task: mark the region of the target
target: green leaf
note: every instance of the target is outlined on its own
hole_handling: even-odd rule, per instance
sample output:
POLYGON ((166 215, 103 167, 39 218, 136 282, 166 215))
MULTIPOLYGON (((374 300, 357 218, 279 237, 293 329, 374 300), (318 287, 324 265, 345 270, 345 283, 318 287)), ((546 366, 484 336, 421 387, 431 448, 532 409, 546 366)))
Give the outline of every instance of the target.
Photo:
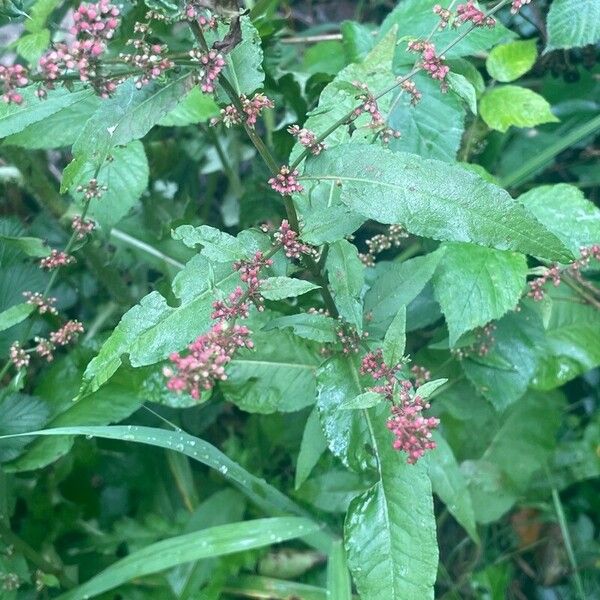
POLYGON ((405 455, 393 449, 391 435, 385 424, 384 410, 370 409, 366 415, 371 433, 371 445, 378 462, 379 481, 367 491, 354 499, 349 508, 344 527, 344 537, 349 566, 361 600, 404 600, 408 598, 433 599, 433 587, 437 574, 438 552, 436 540, 436 530, 430 481, 424 464, 408 465, 405 455))
POLYGON ((181 225, 172 232, 173 239, 181 241, 190 248, 194 248, 198 245, 203 245, 202 254, 211 260, 217 262, 227 262, 232 263, 243 258, 248 258, 249 254, 240 240, 231 235, 216 228, 206 225, 195 227, 191 225, 181 225))
POLYGON ((341 201, 367 217, 388 224, 402 224, 411 233, 439 240, 466 241, 505 250, 513 250, 554 260, 567 259, 571 255, 558 239, 528 214, 522 206, 511 198, 506 191, 461 168, 431 159, 425 160, 410 154, 393 153, 381 147, 346 144, 323 153, 307 162, 306 173, 310 179, 336 181, 341 187, 341 201))
POLYGON ((305 482, 327 447, 327 442, 323 434, 319 418, 319 414, 317 408, 313 408, 306 422, 301 444, 296 464, 295 485, 296 490, 305 482))
MULTIPOLYGON (((401 132, 401 136, 390 141, 389 148, 395 151, 412 153, 420 156, 454 163, 460 145, 464 130, 465 109, 461 100, 452 94, 443 94, 438 83, 424 73, 417 73, 413 79, 422 95, 422 99, 416 106, 412 106, 410 95, 398 91, 390 96, 392 110, 389 115, 389 125, 401 132)), ((387 108, 382 104, 382 111, 387 108)))
POLYGON ((325 40, 310 46, 305 50, 302 62, 302 68, 309 74, 325 73, 331 75, 336 75, 346 66, 345 55, 342 43, 337 40, 325 40))
POLYGON ((500 317, 516 307, 525 287, 527 271, 527 260, 522 254, 501 251, 465 244, 447 244, 445 254, 433 278, 435 296, 441 307, 447 323, 450 336, 450 346, 454 346, 461 335, 500 317))
POLYGON ((430 397, 434 392, 449 380, 446 378, 440 378, 435 380, 429 381, 418 387, 415 393, 425 399, 430 397))
MULTIPOLYGON (((223 75, 230 81, 238 96, 242 94, 248 96, 263 85, 264 79, 264 72, 262 67, 263 55, 260 36, 247 15, 240 18, 242 39, 226 56, 226 66, 223 70, 223 75)), ((217 91, 217 98, 219 102, 229 103, 230 99, 219 85, 217 91)))
POLYGON ((227 379, 220 386, 227 400, 234 402, 243 410, 266 414, 278 411, 285 412, 297 411, 314 403, 316 396, 316 372, 321 360, 317 345, 310 345, 287 331, 257 331, 252 335, 254 350, 243 349, 237 352, 227 368, 227 379))
POLYGON ((319 587, 280 579, 276 579, 251 575, 241 575, 231 582, 230 589, 235 590, 252 597, 263 597, 277 599, 283 598, 287 599, 296 597, 302 600, 330 600, 327 590, 319 587))
POLYGON ((35 309, 34 305, 27 303, 20 303, 22 304, 15 305, 7 309, 0 313, 0 332, 10 328, 26 319, 35 309))
POLYGON ((579 47, 598 42, 600 38, 600 4, 595 0, 555 0, 551 3, 547 19, 548 41, 546 52, 553 49, 579 47))
POLYGON ((491 441, 478 461, 467 461, 460 466, 467 478, 477 521, 483 523, 488 523, 498 519, 513 505, 519 495, 525 492, 533 474, 544 467, 556 445, 556 434, 563 418, 564 399, 561 395, 529 391, 523 398, 506 412, 491 441))
POLYGON ((50 31, 47 29, 42 29, 39 31, 24 35, 17 41, 17 51, 28 63, 32 64, 36 63, 50 44, 50 31))
POLYGON ((372 462, 373 458, 367 447, 369 440, 369 428, 362 411, 346 410, 340 410, 340 406, 346 401, 354 398, 362 393, 357 366, 353 357, 334 357, 322 365, 317 374, 318 390, 317 403, 325 436, 331 453, 342 461, 344 465, 358 472, 365 471, 372 462))
POLYGON ((348 570, 344 546, 341 541, 335 541, 332 545, 328 560, 327 571, 327 587, 329 594, 328 596, 329 600, 352 600, 351 582, 348 570))
POLYGON ((340 240, 330 245, 326 263, 326 268, 328 275, 332 294, 341 317, 356 327, 357 331, 362 332, 363 316, 361 294, 364 283, 364 266, 358 256, 358 252, 355 246, 346 240, 340 240))
MULTIPOLYGON (((447 9, 450 5, 452 0, 407 0, 397 4, 395 9, 387 15, 379 29, 379 37, 383 37, 392 27, 397 26, 399 41, 394 62, 394 66, 403 66, 408 71, 415 61, 415 54, 407 51, 407 38, 414 39, 428 37, 439 22, 439 16, 433 13, 434 6, 438 4, 447 9)), ((476 54, 489 49, 499 43, 515 36, 499 22, 492 28, 476 28, 446 52, 444 48, 457 39, 457 31, 449 27, 443 30, 436 31, 435 40, 436 48, 449 59, 476 54)))
POLYGON ((460 469, 452 450, 444 438, 436 432, 434 438, 437 448, 427 454, 428 473, 431 480, 433 491, 444 503, 449 511, 464 528, 475 542, 479 544, 479 538, 476 527, 475 517, 466 479, 460 469))
POLYGON ((489 353, 483 357, 473 356, 462 361, 463 368, 467 376, 481 394, 490 401, 499 413, 523 396, 537 369, 539 359, 537 350, 543 348, 543 331, 540 316, 526 304, 521 304, 521 312, 508 314, 497 323, 492 340, 489 344, 489 353))
POLYGON ((344 410, 350 410, 371 408, 381 403, 383 399, 381 394, 371 391, 367 391, 353 398, 349 398, 345 400, 339 405, 339 409, 344 410))
POLYGON ((3 145, 13 145, 31 149, 42 149, 59 148, 71 145, 75 142, 81 131, 81 124, 89 119, 94 114, 102 100, 97 96, 91 95, 83 97, 69 106, 58 111, 41 121, 33 123, 17 133, 9 136, 3 141, 3 145))
POLYGON ((506 132, 510 126, 523 127, 533 127, 541 124, 559 122, 558 118, 552 114, 550 106, 543 97, 529 89, 512 85, 493 88, 486 92, 480 101, 480 114, 485 123, 492 129, 502 132, 506 132))
POLYGON ((179 127, 208 121, 219 114, 219 108, 211 95, 203 94, 198 87, 194 87, 173 109, 158 121, 158 125, 165 126, 174 126, 179 127))
POLYGON ((21 131, 33 124, 42 121, 61 110, 85 99, 93 95, 93 91, 89 89, 71 92, 63 88, 52 90, 48 93, 47 99, 41 100, 36 96, 37 86, 31 86, 19 90, 24 99, 22 105, 0 103, 0 139, 21 131))
MULTIPOLYGON (((96 169, 92 163, 85 163, 82 168, 78 168, 71 180, 71 187, 75 188, 80 185, 85 186, 95 175, 100 185, 106 185, 107 189, 99 199, 93 199, 90 204, 88 215, 100 224, 103 230, 107 232, 123 218, 135 204, 147 188, 149 176, 149 167, 143 144, 139 141, 133 141, 126 145, 112 149, 110 155, 110 160, 104 162, 96 176, 96 169)), ((83 204, 82 192, 75 192, 71 194, 83 204)), ((71 167, 76 163, 71 163, 64 171, 65 178, 69 176, 71 167)))
POLYGON ((166 83, 156 81, 137 89, 132 78, 118 86, 114 96, 102 102, 94 115, 86 123, 72 149, 74 158, 63 174, 61 185, 61 192, 66 192, 76 186, 74 182, 79 181, 83 170, 90 170, 94 171, 102 166, 115 147, 124 145, 141 138, 171 110, 191 87, 190 75, 184 74, 170 80, 166 83))
POLYGON ((352 21, 343 21, 340 28, 342 36, 342 43, 347 61, 354 63, 359 63, 364 60, 375 44, 375 37, 372 29, 362 24, 352 21))
POLYGON ((280 276, 281 277, 271 277, 261 280, 260 293, 268 300, 281 300, 287 298, 299 296, 319 288, 319 286, 305 280, 298 279, 280 276))
POLYGON ((172 352, 181 350, 192 340, 210 327, 216 286, 227 295, 239 284, 239 276, 228 263, 213 264, 200 254, 192 258, 173 281, 174 294, 181 301, 177 307, 170 307, 162 295, 155 291, 146 296, 125 314, 98 354, 90 363, 84 374, 81 391, 82 395, 93 392, 109 379, 121 364, 123 355, 128 353, 130 364, 135 367, 150 365, 165 359, 172 352))
POLYGON ((451 90, 460 98, 465 102, 471 112, 475 115, 477 114, 477 99, 475 87, 473 85, 465 76, 457 73, 450 72, 448 73, 447 80, 451 90))
POLYGON ((395 365, 400 363, 403 357, 406 345, 406 307, 402 306, 392 321, 383 341, 383 354, 384 362, 389 365, 395 365))
MULTIPOLYGON (((49 411, 45 403, 40 398, 17 393, 0 395, 0 439, 4 436, 9 436, 15 434, 20 434, 31 431, 43 426, 47 420, 49 411)), ((18 437, 0 441, 0 464, 10 460, 19 455, 23 448, 32 441, 32 437, 18 437)))
POLYGON ((537 59, 537 39, 515 41, 497 46, 491 50, 486 60, 486 68, 491 77, 501 82, 511 82, 528 72, 533 66, 537 59))
POLYGON ((600 210, 592 201, 586 200, 582 191, 572 185, 561 183, 562 184, 540 186, 532 189, 519 197, 519 201, 550 231, 552 231, 577 257, 581 247, 594 244, 600 242, 600 210))
POLYGON ((445 251, 443 247, 432 253, 403 262, 379 263, 376 267, 377 278, 365 295, 365 314, 369 316, 368 325, 368 330, 371 335, 379 338, 383 337, 394 317, 402 307, 408 305, 423 289, 434 273, 445 251))
POLYGON ((264 331, 269 331, 275 329, 281 329, 291 327, 295 335, 307 339, 322 343, 332 343, 338 340, 336 333, 337 328, 339 325, 337 321, 326 315, 307 313, 298 314, 275 318, 267 323, 263 328, 264 331))
POLYGON ((600 311, 591 306, 576 303, 577 296, 574 292, 564 289, 564 284, 559 291, 550 290, 550 311, 545 324, 545 341, 544 350, 540 357, 540 364, 533 382, 538 389, 548 390, 561 386, 578 376, 600 365, 600 311))
POLYGON ((9 236, 0 234, 0 242, 7 246, 15 249, 29 256, 37 258, 45 257, 50 254, 50 249, 46 241, 35 237, 19 236, 9 236))
POLYGON ((260 519, 217 526, 167 539, 147 546, 116 562, 77 588, 62 595, 60 600, 84 600, 115 588, 128 581, 196 560, 246 551, 253 548, 259 548, 290 539, 304 536, 317 530, 318 526, 305 519, 294 517, 281 517, 277 518, 260 519))
POLYGON ((25 20, 24 25, 26 31, 33 33, 41 31, 46 24, 47 20, 59 3, 59 0, 37 0, 29 10, 29 19, 25 20))

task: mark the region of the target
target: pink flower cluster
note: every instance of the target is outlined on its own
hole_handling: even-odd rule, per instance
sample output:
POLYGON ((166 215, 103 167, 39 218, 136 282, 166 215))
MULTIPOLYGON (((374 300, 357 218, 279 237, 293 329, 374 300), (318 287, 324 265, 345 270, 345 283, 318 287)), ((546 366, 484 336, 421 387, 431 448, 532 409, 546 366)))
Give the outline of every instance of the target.
POLYGON ((208 29, 213 30, 217 28, 217 21, 215 17, 204 14, 199 14, 198 10, 204 10, 202 4, 196 0, 188 3, 185 8, 185 18, 190 21, 196 20, 202 29, 208 29))
POLYGON ((522 7, 523 6, 528 4, 532 1, 530 0, 513 0, 511 6, 511 13, 513 14, 517 14, 522 7))
POLYGON ((362 340, 368 338, 368 333, 359 334, 355 327, 347 323, 342 323, 336 330, 336 334, 340 343, 342 346, 342 351, 344 355, 358 354, 362 340))
POLYGON ((9 353, 9 358, 13 365, 18 369, 24 368, 28 366, 30 362, 30 357, 28 353, 21 347, 19 342, 14 342, 10 348, 9 353))
POLYGON ((413 40, 408 43, 408 50, 414 52, 420 53, 422 58, 421 67, 434 79, 440 81, 442 91, 447 91, 447 86, 445 79, 449 71, 449 67, 443 63, 445 57, 436 55, 435 47, 432 43, 419 40, 413 40))
POLYGON ((408 455, 407 461, 410 465, 415 463, 429 450, 435 449, 436 445, 432 439, 432 431, 439 426, 439 419, 432 417, 422 417, 422 411, 430 408, 430 404, 424 399, 416 394, 412 394, 412 384, 406 380, 402 382, 401 403, 392 407, 390 416, 387 422, 387 427, 394 435, 393 447, 404 452, 408 455))
POLYGON ((355 81, 351 84, 358 89, 361 93, 357 95, 357 99, 363 103, 355 109, 354 112, 353 118, 356 118, 362 114, 365 113, 369 114, 371 119, 369 126, 374 129, 381 127, 385 124, 385 122, 378 106, 377 100, 366 84, 359 81, 355 81))
POLYGON ((411 375, 414 380, 416 385, 418 386, 422 385, 431 379, 431 374, 429 370, 424 367, 415 364, 410 368, 411 375))
POLYGON ((2 100, 6 103, 22 104, 23 97, 16 89, 27 85, 29 83, 27 70, 19 64, 8 66, 0 65, 0 84, 2 88, 2 100))
POLYGON ((403 239, 408 237, 408 234, 402 225, 395 225, 389 225, 387 233, 378 234, 365 241, 368 248, 368 252, 359 254, 360 260, 367 266, 371 267, 375 265, 375 259, 380 253, 393 247, 399 247, 403 239))
POLYGON ((287 220, 283 220, 278 230, 275 232, 274 237, 275 241, 282 246, 286 257, 293 259, 299 259, 303 254, 310 255, 315 253, 315 248, 303 243, 298 240, 298 233, 291 228, 287 220))
POLYGON ((483 27, 485 26, 491 28, 495 26, 496 22, 493 17, 486 17, 485 13, 476 7, 473 0, 467 0, 466 4, 461 4, 457 6, 456 13, 456 18, 455 25, 470 22, 475 26, 479 27, 483 27))
POLYGON ((213 325, 209 332, 198 337, 195 341, 188 345, 188 355, 182 356, 178 353, 172 353, 169 358, 176 370, 167 367, 163 371, 168 380, 167 389, 177 392, 187 391, 196 401, 200 398, 201 392, 211 390, 217 381, 226 379, 225 366, 230 362, 235 351, 241 348, 253 348, 253 343, 249 338, 250 332, 247 327, 238 325, 231 326, 224 320, 213 325))
POLYGON ((297 170, 290 170, 289 166, 285 165, 280 167, 279 173, 275 176, 270 178, 268 182, 272 189, 283 196, 290 195, 294 193, 298 193, 303 191, 303 186, 299 183, 297 178, 299 174, 297 170))
POLYGON ((450 21, 452 15, 451 11, 442 7, 442 6, 438 4, 433 7, 433 12, 440 17, 439 29, 445 29, 450 21))
POLYGON ((58 311, 53 305, 56 301, 55 297, 44 298, 42 294, 38 292, 24 291, 23 295, 26 299, 26 303, 35 306, 40 314, 50 313, 51 314, 56 315, 58 311))
POLYGON ((69 320, 61 328, 54 332, 50 332, 50 341, 54 344, 60 346, 66 345, 77 339, 78 335, 84 332, 84 328, 81 322, 74 320, 69 320))
POLYGON ((49 270, 53 270, 67 265, 75 262, 75 257, 71 256, 64 252, 59 250, 53 249, 49 256, 45 257, 40 260, 40 267, 49 270))
MULTIPOLYGON (((252 99, 247 98, 243 93, 240 98, 247 125, 254 127, 262 110, 267 108, 271 109, 274 108, 274 102, 262 93, 256 93, 252 99)), ((233 104, 229 104, 220 110, 220 116, 212 119, 210 124, 214 126, 221 122, 228 128, 234 125, 242 124, 243 119, 239 112, 233 104)))
POLYGON ((490 351, 495 341, 494 334, 497 326, 491 322, 476 331, 476 341, 469 346, 465 346, 451 350, 451 354, 459 360, 475 355, 481 357, 486 356, 490 351))
POLYGON ((98 94, 107 98, 116 88, 115 82, 103 80, 97 76, 98 58, 106 51, 106 40, 111 39, 119 23, 120 10, 107 0, 101 0, 94 4, 82 4, 73 14, 73 25, 69 31, 77 38, 69 45, 62 43, 56 44, 55 48, 45 53, 39 60, 39 68, 45 79, 45 87, 41 87, 38 91, 39 97, 46 97, 46 89, 52 89, 56 80, 62 75, 69 71, 77 71, 82 82, 91 82, 98 94))
POLYGON ((264 257, 263 252, 257 251, 251 260, 243 260, 237 261, 233 264, 233 268, 240 273, 240 280, 246 284, 247 288, 246 294, 248 299, 252 302, 259 311, 264 311, 264 299, 260 293, 260 280, 259 276, 262 269, 269 267, 273 264, 272 259, 264 257))
POLYGON ((97 199, 101 198, 104 193, 108 189, 107 185, 100 185, 97 179, 93 178, 88 181, 88 184, 77 186, 76 191, 82 193, 85 200, 90 201, 93 199, 97 199))
POLYGON ((149 44, 143 39, 129 39, 127 45, 132 45, 135 49, 135 54, 120 54, 120 58, 126 63, 132 65, 143 72, 136 79, 136 87, 139 89, 161 76, 166 71, 174 67, 175 63, 170 59, 166 57, 168 50, 167 45, 155 44, 149 44))
POLYGON ((324 143, 317 140, 316 134, 310 130, 305 128, 301 128, 296 124, 289 127, 287 130, 292 136, 297 137, 299 143, 306 148, 308 148, 313 155, 319 155, 326 147, 324 143))
POLYGON ((387 365, 383 359, 383 353, 381 349, 376 350, 368 353, 363 357, 360 367, 360 373, 363 375, 369 375, 375 380, 385 380, 384 382, 370 388, 374 392, 382 394, 388 401, 393 401, 393 394, 395 385, 397 381, 396 375, 403 366, 402 362, 392 366, 387 365))
POLYGON ((95 221, 83 218, 79 215, 77 215, 72 218, 71 226, 76 235, 77 239, 81 240, 93 232, 96 226, 95 221))
POLYGON ((574 261, 562 269, 556 264, 546 269, 542 275, 529 282, 530 291, 528 295, 535 301, 541 301, 545 296, 544 288, 547 282, 552 281, 554 286, 559 286, 562 280, 562 273, 565 272, 579 280, 581 277, 581 270, 587 267, 592 259, 600 261, 600 244, 595 244, 589 247, 582 247, 580 250, 580 258, 574 261))
POLYGON ((215 50, 211 50, 205 54, 196 49, 189 51, 189 56, 203 67, 203 72, 199 81, 201 91, 205 93, 214 93, 215 89, 215 82, 226 64, 222 55, 215 50))
POLYGON ((400 85, 403 91, 407 92, 411 97, 411 105, 415 107, 422 98, 422 95, 417 88, 415 83, 410 80, 404 80, 400 85))

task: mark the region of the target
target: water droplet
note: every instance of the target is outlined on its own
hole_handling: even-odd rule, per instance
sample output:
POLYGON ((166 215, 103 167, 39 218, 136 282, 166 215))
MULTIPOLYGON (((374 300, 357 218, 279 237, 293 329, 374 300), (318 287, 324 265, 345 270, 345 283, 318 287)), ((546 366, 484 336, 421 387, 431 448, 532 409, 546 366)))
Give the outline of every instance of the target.
POLYGON ((184 449, 184 445, 182 444, 177 444, 175 447, 177 451, 182 452, 184 449))
POLYGON ((88 440, 94 439, 93 438, 94 436, 90 434, 88 434, 84 437, 88 440))
POLYGON ((192 440, 187 443, 191 446, 195 446, 196 442, 195 440, 192 440))
POLYGON ((219 469, 219 471, 223 474, 227 474, 228 470, 228 468, 224 465, 222 465, 219 469))

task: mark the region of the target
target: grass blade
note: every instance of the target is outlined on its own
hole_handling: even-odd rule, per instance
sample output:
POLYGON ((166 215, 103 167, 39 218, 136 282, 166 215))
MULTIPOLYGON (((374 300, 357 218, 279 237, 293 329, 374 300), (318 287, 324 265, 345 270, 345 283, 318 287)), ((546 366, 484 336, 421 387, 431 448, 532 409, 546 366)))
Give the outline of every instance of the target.
POLYGON ((344 547, 342 541, 335 541, 332 545, 329 557, 327 576, 327 581, 329 600, 352 600, 350 576, 347 565, 344 547))
POLYGON ((205 558, 227 555, 303 536, 318 529, 318 525, 306 519, 295 517, 277 517, 223 525, 167 539, 150 545, 118 561, 77 588, 62 595, 58 600, 84 600, 115 588, 133 579, 166 570, 181 564, 205 558))

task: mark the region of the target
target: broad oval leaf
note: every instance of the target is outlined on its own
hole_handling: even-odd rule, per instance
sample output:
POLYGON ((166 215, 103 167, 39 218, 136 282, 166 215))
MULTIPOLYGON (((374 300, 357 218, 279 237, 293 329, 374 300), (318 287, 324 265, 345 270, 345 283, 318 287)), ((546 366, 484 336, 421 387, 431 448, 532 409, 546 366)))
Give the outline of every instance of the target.
POLYGON ((431 159, 425 160, 410 154, 397 153, 375 146, 344 144, 323 153, 306 163, 305 179, 336 181, 341 187, 341 200, 356 211, 382 223, 403 225, 411 233, 439 240, 470 242, 503 250, 513 250, 554 260, 571 260, 571 254, 554 234, 550 233, 504 190, 461 168, 431 159))

